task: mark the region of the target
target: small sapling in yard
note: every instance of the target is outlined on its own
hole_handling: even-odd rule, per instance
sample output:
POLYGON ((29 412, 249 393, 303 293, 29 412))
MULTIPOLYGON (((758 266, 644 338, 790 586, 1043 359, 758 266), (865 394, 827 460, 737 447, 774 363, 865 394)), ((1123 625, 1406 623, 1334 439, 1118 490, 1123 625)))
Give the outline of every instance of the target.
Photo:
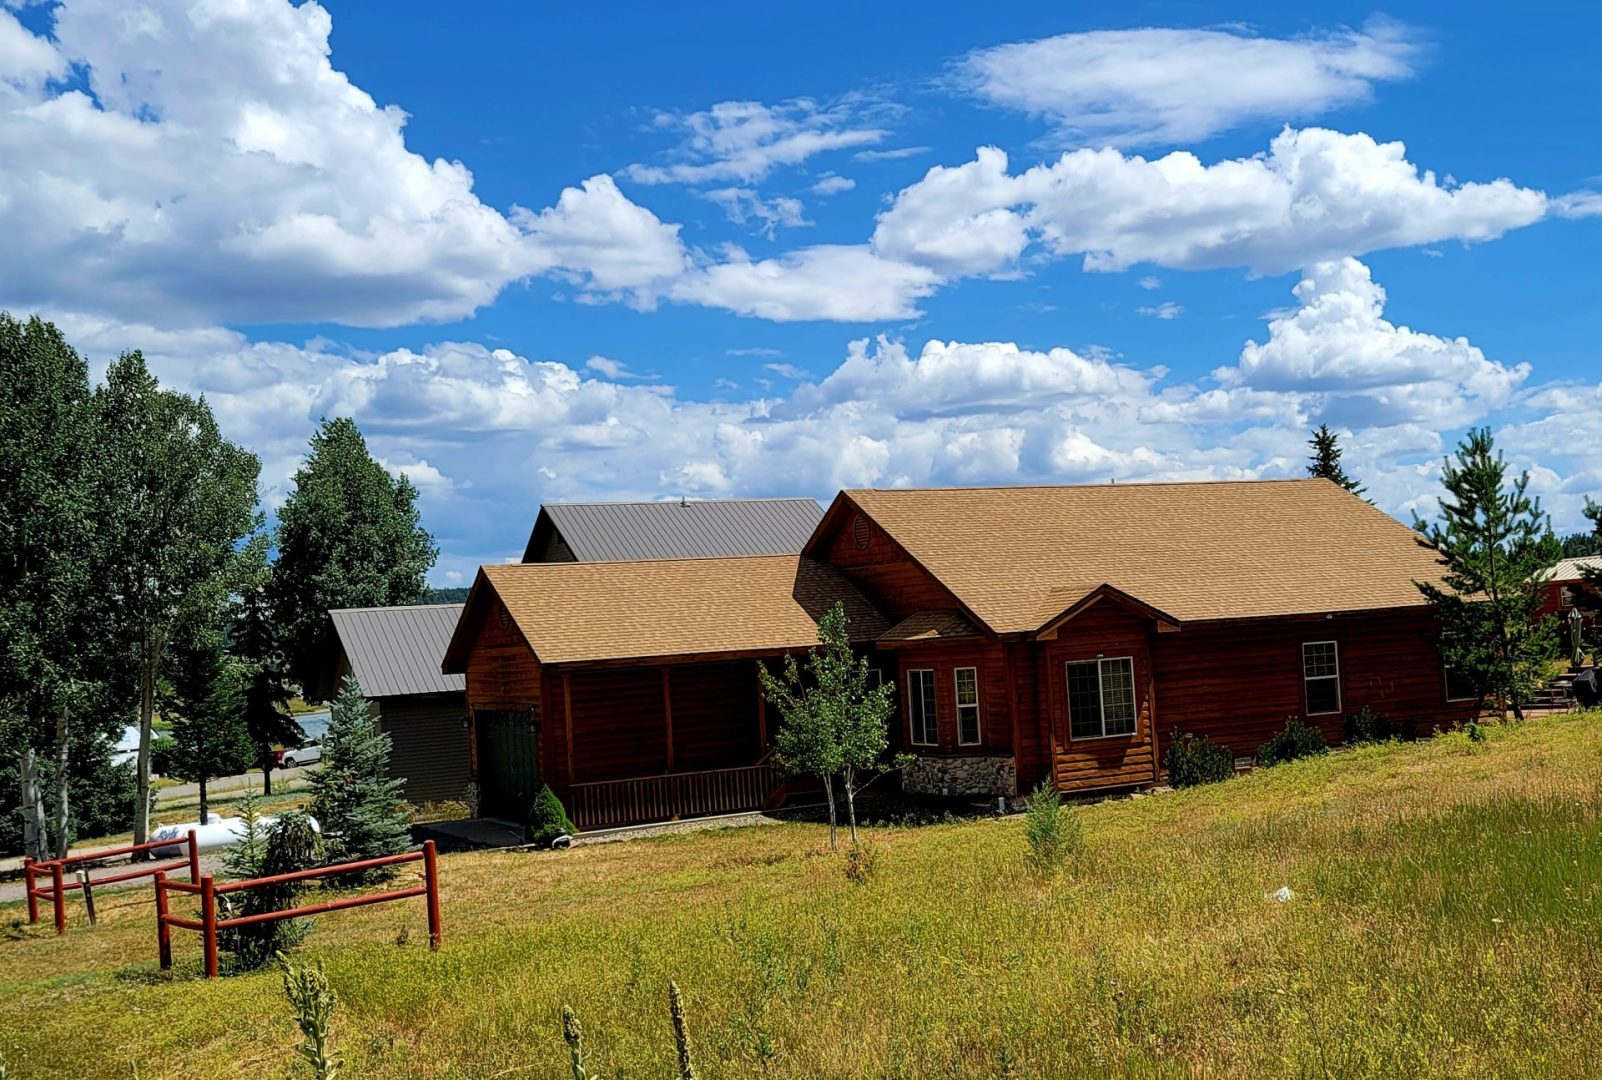
POLYGON ((1025 833, 1029 846, 1029 864, 1037 873, 1048 874, 1054 871, 1083 844, 1082 828, 1074 808, 1062 806, 1060 794, 1048 783, 1042 782, 1031 793, 1025 819, 1025 833))
POLYGON ((562 1011, 562 1024, 563 1038, 568 1048, 570 1073, 571 1080, 591 1080, 591 1075, 586 1067, 582 1026, 571 1006, 564 1005, 562 1011))

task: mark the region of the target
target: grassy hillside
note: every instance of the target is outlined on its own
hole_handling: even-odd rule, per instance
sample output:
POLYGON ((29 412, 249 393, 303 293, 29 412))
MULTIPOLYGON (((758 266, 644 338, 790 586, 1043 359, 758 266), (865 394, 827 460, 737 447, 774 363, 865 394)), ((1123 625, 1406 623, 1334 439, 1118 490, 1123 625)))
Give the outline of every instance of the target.
MULTIPOLYGON (((871 831, 879 868, 866 885, 852 885, 814 825, 749 828, 552 853, 463 855, 442 859, 446 946, 428 953, 419 902, 325 915, 303 953, 323 960, 341 998, 335 1032, 354 1077, 566 1076, 558 1011, 571 1002, 587 1030, 592 1068, 604 1076, 665 1077, 672 1068, 666 982, 682 986, 703 1076, 1232 1075, 1583 1075, 1602 1044, 1602 719, 1591 714, 1494 729, 1484 745, 1456 734, 1418 745, 1374 748, 1274 769, 1211 788, 1084 807, 1086 851, 1056 879, 1040 880, 1025 869, 1019 820, 871 831), (1285 884, 1296 894, 1284 904, 1268 896, 1285 884)), ((94 930, 76 926, 62 941, 13 925, 0 945, 0 1040, 18 1076, 179 1076, 294 1075, 292 1030, 274 974, 201 982, 194 935, 180 935, 177 978, 157 974, 151 909, 123 900, 94 930)))

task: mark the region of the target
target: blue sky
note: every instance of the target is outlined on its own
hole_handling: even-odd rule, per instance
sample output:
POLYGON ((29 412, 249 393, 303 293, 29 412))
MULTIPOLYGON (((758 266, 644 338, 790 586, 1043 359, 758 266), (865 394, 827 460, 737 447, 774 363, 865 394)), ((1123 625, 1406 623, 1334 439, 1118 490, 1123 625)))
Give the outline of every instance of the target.
POLYGON ((354 414, 385 464, 414 478, 443 551, 436 582, 463 582, 477 563, 516 556, 541 499, 808 494, 825 499, 839 486, 1281 476, 1300 470, 1307 427, 1325 421, 1345 432, 1350 462, 1383 507, 1402 516, 1429 510, 1440 459, 1466 425, 1490 423, 1566 530, 1602 483, 1596 255, 1602 216, 1595 5, 1536 5, 1511 18, 1478 8, 1173 4, 952 6, 922 5, 629 5, 551 13, 545 6, 89 0, 0 8, 0 227, 17 249, 0 269, 0 306, 56 318, 98 365, 123 348, 143 348, 165 381, 207 395, 231 435, 264 457, 264 498, 277 501, 318 416, 354 414))

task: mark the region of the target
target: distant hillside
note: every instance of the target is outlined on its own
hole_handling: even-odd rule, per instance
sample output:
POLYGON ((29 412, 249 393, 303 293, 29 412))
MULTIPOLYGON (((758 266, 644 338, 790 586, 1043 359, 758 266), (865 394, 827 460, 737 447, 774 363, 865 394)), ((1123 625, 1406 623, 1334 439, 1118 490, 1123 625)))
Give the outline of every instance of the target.
POLYGON ((426 588, 421 602, 429 604, 464 603, 469 593, 469 587, 455 587, 453 588, 426 588))

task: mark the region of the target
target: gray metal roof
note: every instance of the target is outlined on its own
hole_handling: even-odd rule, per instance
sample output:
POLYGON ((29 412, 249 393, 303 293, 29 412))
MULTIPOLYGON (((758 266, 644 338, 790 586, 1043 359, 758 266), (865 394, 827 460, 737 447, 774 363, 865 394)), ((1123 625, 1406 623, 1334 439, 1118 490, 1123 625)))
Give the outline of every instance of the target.
POLYGON ((1565 559, 1555 564, 1540 575, 1541 579, 1547 581, 1574 581, 1581 580, 1588 569, 1602 571, 1602 556, 1586 556, 1565 559))
POLYGON ((541 561, 545 538, 554 530, 578 562, 799 554, 824 513, 814 500, 806 498, 773 499, 551 504, 543 505, 523 561, 541 561))
POLYGON ((365 696, 372 698, 465 691, 465 676, 441 674, 444 655, 462 610, 462 603, 370 608, 336 609, 329 611, 340 643, 365 696))

